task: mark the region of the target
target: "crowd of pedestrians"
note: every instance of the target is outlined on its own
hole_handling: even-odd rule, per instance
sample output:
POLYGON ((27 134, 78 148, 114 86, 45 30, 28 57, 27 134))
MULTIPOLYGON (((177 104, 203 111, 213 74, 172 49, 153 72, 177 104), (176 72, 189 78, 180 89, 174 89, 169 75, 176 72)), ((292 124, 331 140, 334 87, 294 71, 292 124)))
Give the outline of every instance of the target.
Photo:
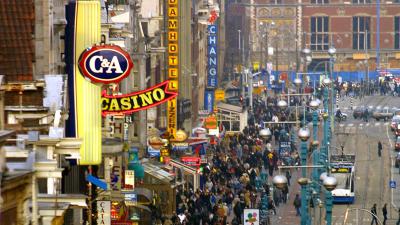
MULTIPOLYGON (((181 188, 177 190, 176 199, 176 213, 171 219, 165 219, 164 224, 201 224, 205 225, 232 224, 243 224, 243 213, 245 208, 261 208, 261 198, 266 195, 268 211, 271 215, 276 214, 276 208, 283 204, 288 204, 289 188, 280 189, 272 188, 269 184, 276 172, 279 164, 278 145, 279 141, 283 136, 288 137, 291 126, 268 125, 273 134, 270 140, 263 140, 259 135, 263 122, 268 121, 284 121, 288 116, 287 112, 281 111, 276 106, 276 98, 261 99, 255 100, 253 114, 249 118, 247 127, 240 133, 223 138, 218 144, 209 148, 208 164, 202 164, 202 173, 200 177, 200 189, 193 190, 193 188, 185 189, 181 188), (266 107, 267 103, 274 106, 266 107)), ((291 173, 288 169, 285 173, 290 185, 291 173)))

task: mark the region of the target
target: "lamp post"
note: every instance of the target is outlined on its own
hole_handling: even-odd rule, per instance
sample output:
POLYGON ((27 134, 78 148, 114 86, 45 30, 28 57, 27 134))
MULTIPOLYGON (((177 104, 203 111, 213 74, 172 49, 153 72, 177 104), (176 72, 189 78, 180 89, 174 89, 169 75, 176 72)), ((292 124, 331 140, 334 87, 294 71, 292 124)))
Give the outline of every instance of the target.
MULTIPOLYGON (((304 127, 298 130, 298 137, 300 138, 301 142, 301 151, 300 153, 301 165, 307 165, 307 142, 310 136, 310 132, 308 128, 304 127)), ((307 225, 308 223, 309 217, 307 207, 307 186, 302 186, 301 189, 301 225, 307 225)), ((305 167, 303 167, 302 170, 302 177, 306 177, 307 176, 307 172, 305 167)))
MULTIPOLYGON (((317 110, 319 106, 319 101, 315 100, 312 100, 309 104, 310 107, 313 111, 313 121, 312 119, 313 127, 313 137, 312 148, 313 150, 312 155, 312 159, 313 165, 315 165, 319 164, 320 158, 318 150, 317 150, 319 145, 318 138, 318 114, 317 110)), ((314 180, 317 180, 319 176, 319 169, 317 168, 313 168, 312 175, 314 180)), ((319 193, 319 186, 315 186, 314 184, 313 188, 319 193)))
MULTIPOLYGON (((321 165, 325 165, 328 157, 328 153, 327 144, 329 140, 328 138, 329 128, 329 120, 328 122, 329 116, 328 111, 328 107, 329 101, 328 103, 329 88, 331 84, 331 80, 329 78, 325 78, 323 81, 323 87, 324 85, 323 94, 323 105, 324 109, 323 118, 324 122, 323 131, 323 139, 321 148, 320 163, 321 165)), ((326 171, 321 171, 324 172, 326 171)))
MULTIPOLYGON (((334 65, 334 57, 336 53, 336 49, 332 46, 328 49, 328 53, 330 57, 329 60, 330 58, 329 70, 331 83, 334 79, 333 75, 334 65)), ((334 111, 333 113, 334 107, 334 88, 331 88, 330 99, 331 103, 330 108, 330 129, 329 131, 331 132, 332 129, 334 129, 334 111)), ((329 140, 331 136, 331 133, 330 132, 329 134, 329 140)))

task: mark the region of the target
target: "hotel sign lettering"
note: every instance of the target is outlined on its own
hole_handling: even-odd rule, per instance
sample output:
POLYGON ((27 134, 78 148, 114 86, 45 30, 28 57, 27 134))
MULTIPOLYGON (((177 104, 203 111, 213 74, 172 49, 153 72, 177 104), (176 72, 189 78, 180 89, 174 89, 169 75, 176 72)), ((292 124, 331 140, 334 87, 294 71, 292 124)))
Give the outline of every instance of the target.
MULTIPOLYGON (((179 25, 178 4, 178 0, 168 0, 168 8, 167 12, 168 20, 168 34, 167 32, 168 40, 168 78, 170 81, 168 86, 168 90, 176 93, 177 96, 179 85, 178 86, 179 74, 179 48, 178 31, 179 25)), ((167 130, 171 138, 174 138, 176 133, 177 127, 177 98, 173 98, 168 100, 167 109, 167 130)))

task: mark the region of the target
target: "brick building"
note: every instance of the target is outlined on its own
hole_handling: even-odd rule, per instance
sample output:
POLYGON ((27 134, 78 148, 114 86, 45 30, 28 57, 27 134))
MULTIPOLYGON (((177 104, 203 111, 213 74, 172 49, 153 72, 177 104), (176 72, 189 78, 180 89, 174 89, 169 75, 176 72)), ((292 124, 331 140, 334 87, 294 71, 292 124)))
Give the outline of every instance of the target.
POLYGON ((377 51, 380 52, 379 64, 381 69, 396 68, 400 67, 398 60, 400 53, 399 45, 400 5, 390 1, 382 1, 380 4, 380 30, 377 32, 377 5, 375 1, 367 0, 354 0, 350 1, 336 0, 332 1, 326 0, 313 0, 305 2, 303 9, 302 26, 304 30, 306 38, 305 44, 307 48, 311 49, 313 62, 309 65, 309 69, 313 69, 321 61, 327 60, 328 56, 327 51, 332 44, 337 50, 335 65, 334 71, 360 71, 365 70, 367 64, 370 71, 375 71, 377 67, 377 51))
MULTIPOLYGON (((329 70, 329 58, 328 49, 333 46, 336 50, 334 68, 335 74, 346 76, 345 73, 351 74, 359 79, 363 77, 366 71, 373 77, 377 75, 377 61, 381 69, 387 69, 400 68, 398 60, 400 56, 400 5, 393 1, 380 1, 380 30, 377 32, 377 2, 370 0, 304 0, 300 2, 296 0, 239 0, 229 2, 227 14, 232 13, 239 8, 247 18, 241 19, 239 27, 235 30, 248 28, 245 46, 249 46, 246 56, 247 65, 261 62, 262 67, 269 61, 273 66, 273 70, 284 71, 305 71, 307 66, 307 72, 329 70), (305 57, 301 50, 306 48, 311 50, 312 61, 306 66, 305 57), (380 57, 377 59, 377 51, 380 57)), ((228 36, 228 45, 237 47, 237 35, 228 36)), ((232 59, 228 57, 229 62, 236 64, 241 61, 236 58, 232 59)))

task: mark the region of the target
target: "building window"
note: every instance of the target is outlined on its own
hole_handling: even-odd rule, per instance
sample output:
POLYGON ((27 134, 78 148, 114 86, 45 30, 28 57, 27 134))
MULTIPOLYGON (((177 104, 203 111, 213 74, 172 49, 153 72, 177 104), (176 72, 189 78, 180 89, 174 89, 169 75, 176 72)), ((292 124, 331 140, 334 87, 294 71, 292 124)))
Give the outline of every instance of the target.
POLYGON ((395 29, 394 27, 395 33, 394 48, 396 49, 400 49, 400 16, 396 16, 394 19, 395 29))
POLYGON ((329 46, 329 36, 328 32, 329 28, 329 21, 328 17, 324 16, 326 17, 311 17, 311 37, 310 46, 311 50, 328 50, 329 46))
POLYGON ((357 17, 353 17, 353 49, 358 50, 365 50, 365 46, 368 49, 370 49, 370 32, 370 17, 369 17, 355 16, 357 17))
POLYGON ((329 2, 329 0, 311 0, 311 3, 314 4, 328 4, 329 2))
POLYGON ((270 4, 282 4, 282 0, 270 0, 270 4))
POLYGON ((355 4, 365 4, 372 3, 372 1, 370 0, 352 0, 352 3, 355 4))

